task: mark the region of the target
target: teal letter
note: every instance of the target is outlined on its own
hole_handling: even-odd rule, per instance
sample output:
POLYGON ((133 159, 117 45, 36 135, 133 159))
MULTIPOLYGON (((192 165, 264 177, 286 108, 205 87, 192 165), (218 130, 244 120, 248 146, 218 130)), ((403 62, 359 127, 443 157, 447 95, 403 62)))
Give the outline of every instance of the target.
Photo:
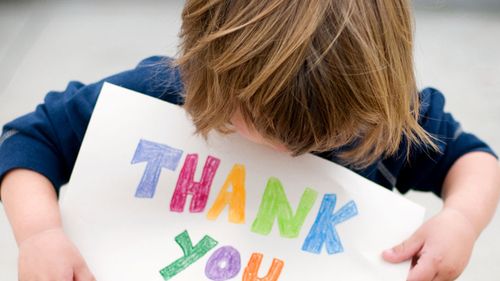
POLYGON ((161 270, 160 269, 160 273, 165 280, 169 280, 180 272, 185 269, 205 255, 205 254, 216 246, 218 242, 206 235, 194 248, 193 246, 187 230, 175 237, 176 242, 183 249, 184 256, 174 262, 161 270))
POLYGON ((281 183, 277 178, 271 177, 268 181, 257 216, 252 225, 251 231, 257 233, 264 235, 268 235, 271 231, 276 216, 277 217, 281 237, 294 238, 298 237, 301 228, 307 216, 315 202, 317 197, 317 192, 309 188, 306 188, 302 196, 298 207, 295 216, 294 216, 291 208, 281 183))

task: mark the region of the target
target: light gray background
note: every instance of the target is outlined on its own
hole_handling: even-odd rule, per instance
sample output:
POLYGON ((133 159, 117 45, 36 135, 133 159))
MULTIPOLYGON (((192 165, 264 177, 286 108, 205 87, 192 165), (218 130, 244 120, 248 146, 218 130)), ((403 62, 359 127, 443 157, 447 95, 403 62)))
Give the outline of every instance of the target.
MULTIPOLYGON (((0 1, 0 124, 4 124, 13 118, 30 111, 42 100, 47 91, 64 89, 69 80, 78 80, 88 83, 132 67, 143 58, 156 54, 174 56, 176 51, 182 1, 149 1, 136 1, 0 1)), ((442 90, 447 95, 447 107, 462 123, 465 129, 476 133, 493 146, 496 150, 500 152, 500 133, 498 124, 500 120, 500 0, 467 1, 463 0, 422 0, 416 2, 416 59, 418 80, 421 87, 432 85, 442 90)), ((500 218, 496 216, 477 242, 470 264, 459 280, 481 281, 500 280, 500 241, 497 237, 500 230, 500 218)), ((17 280, 16 262, 17 249, 3 209, 0 213, 0 280, 17 280)), ((428 218, 441 208, 440 200, 429 194, 410 192, 407 197, 428 208, 428 218)))

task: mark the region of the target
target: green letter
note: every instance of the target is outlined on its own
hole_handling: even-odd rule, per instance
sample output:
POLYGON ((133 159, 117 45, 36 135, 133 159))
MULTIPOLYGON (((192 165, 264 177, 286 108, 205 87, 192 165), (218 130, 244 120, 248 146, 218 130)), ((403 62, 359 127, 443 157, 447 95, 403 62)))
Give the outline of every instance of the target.
POLYGON ((194 248, 193 246, 187 230, 175 237, 176 242, 183 249, 184 256, 174 262, 168 266, 159 271, 163 277, 165 281, 170 279, 205 255, 205 254, 216 246, 218 242, 206 235, 194 248))
POLYGON ((295 216, 294 216, 282 185, 277 178, 273 177, 269 178, 257 216, 252 225, 251 231, 257 233, 264 235, 268 235, 270 232, 274 223, 275 217, 277 216, 280 233, 280 236, 290 238, 298 237, 301 228, 309 212, 314 204, 317 197, 317 192, 309 188, 306 188, 302 196, 298 207, 295 216))

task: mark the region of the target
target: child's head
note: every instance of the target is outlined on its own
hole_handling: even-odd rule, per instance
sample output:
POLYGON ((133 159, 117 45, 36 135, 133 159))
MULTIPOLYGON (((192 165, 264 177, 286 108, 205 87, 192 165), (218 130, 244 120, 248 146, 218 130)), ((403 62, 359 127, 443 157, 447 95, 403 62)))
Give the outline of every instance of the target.
POLYGON ((199 132, 206 135, 212 128, 226 133, 231 127, 231 120, 238 116, 252 130, 273 144, 279 144, 295 154, 335 149, 350 143, 352 148, 338 155, 348 163, 360 166, 366 165, 381 156, 394 153, 404 137, 411 143, 418 142, 431 143, 430 138, 417 123, 419 104, 413 69, 412 46, 412 26, 409 3, 405 0, 351 0, 347 1, 319 0, 270 0, 264 1, 210 0, 187 0, 183 13, 181 56, 178 61, 185 85, 185 107, 192 117, 199 132))

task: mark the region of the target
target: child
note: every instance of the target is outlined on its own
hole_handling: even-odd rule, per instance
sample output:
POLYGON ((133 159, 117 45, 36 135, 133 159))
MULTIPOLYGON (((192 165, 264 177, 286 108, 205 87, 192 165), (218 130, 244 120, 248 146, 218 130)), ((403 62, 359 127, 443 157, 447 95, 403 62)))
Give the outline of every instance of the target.
POLYGON ((426 89, 418 93, 415 83, 412 58, 412 30, 409 3, 405 0, 359 0, 345 1, 321 0, 215 1, 187 0, 183 14, 181 56, 177 61, 155 57, 143 61, 136 68, 88 85, 72 81, 64 92, 51 92, 34 112, 19 118, 6 125, 0 140, 0 163, 1 197, 19 246, 19 280, 95 280, 82 257, 63 231, 57 203, 57 189, 68 180, 102 83, 106 81, 174 103, 182 105, 191 116, 199 132, 204 135, 214 129, 224 133, 235 131, 254 141, 294 155, 310 152, 339 163, 390 189, 397 187, 402 193, 412 189, 432 191, 445 200, 442 211, 423 225, 407 240, 383 253, 383 258, 394 264, 412 258, 413 264, 407 280, 451 280, 459 276, 468 262, 474 242, 494 213, 499 196, 500 173, 496 158, 489 147, 473 135, 463 132, 451 115, 443 112, 444 98, 436 89, 426 89))

